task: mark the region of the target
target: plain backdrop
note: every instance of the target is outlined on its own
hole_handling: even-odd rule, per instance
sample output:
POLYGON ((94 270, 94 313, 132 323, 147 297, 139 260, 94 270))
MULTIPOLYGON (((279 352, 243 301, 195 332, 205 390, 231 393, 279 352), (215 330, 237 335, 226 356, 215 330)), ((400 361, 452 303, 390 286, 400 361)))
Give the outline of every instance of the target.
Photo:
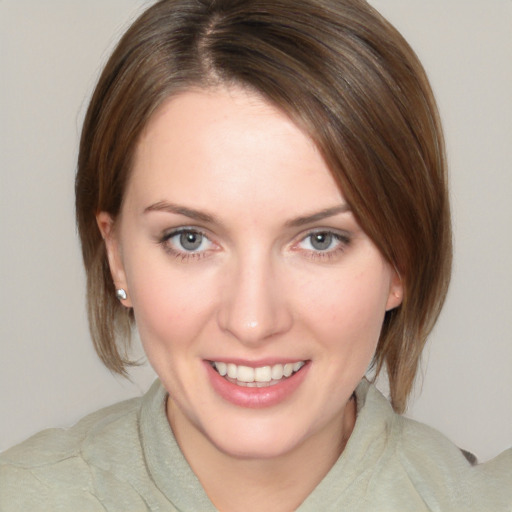
MULTIPOLYGON (((132 371, 132 383, 111 375, 100 363, 90 343, 85 315, 84 278, 74 222, 73 189, 77 143, 86 104, 103 63, 128 22, 149 3, 141 0, 0 0, 0 396, 0 451, 47 426, 69 426, 85 414, 106 405, 144 392, 155 376, 147 365, 132 371)), ((423 365, 424 378, 418 384, 408 414, 441 430, 458 445, 475 452, 484 461, 512 445, 512 0, 375 0, 371 2, 402 32, 419 55, 431 78, 444 122, 450 166, 455 238, 455 259, 453 281, 444 311, 427 347, 423 365)))

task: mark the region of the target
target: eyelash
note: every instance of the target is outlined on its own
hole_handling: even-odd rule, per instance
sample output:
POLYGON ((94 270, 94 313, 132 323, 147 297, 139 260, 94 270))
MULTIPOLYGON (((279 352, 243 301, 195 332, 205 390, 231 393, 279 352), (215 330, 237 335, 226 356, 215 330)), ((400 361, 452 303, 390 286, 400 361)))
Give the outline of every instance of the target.
MULTIPOLYGON (((292 250, 298 251, 303 250, 309 259, 321 261, 329 261, 344 252, 351 242, 351 237, 347 234, 325 229, 319 229, 308 233, 292 246, 292 250), (329 247, 324 250, 318 249, 304 249, 299 246, 309 239, 312 246, 311 240, 315 236, 323 236, 332 237, 329 245, 335 244, 334 248, 329 247)), ((200 250, 188 250, 184 248, 180 249, 176 248, 177 243, 181 243, 181 241, 174 244, 170 241, 176 237, 186 235, 198 236, 202 237, 199 247, 206 241, 210 246, 214 244, 204 232, 199 229, 190 227, 182 227, 164 234, 158 241, 166 252, 182 262, 187 262, 193 260, 198 260, 207 257, 209 252, 209 248, 200 250)))
POLYGON ((335 243, 334 248, 328 248, 324 250, 316 249, 306 249, 307 257, 314 260, 327 261, 331 260, 335 258, 345 251, 351 242, 351 237, 347 234, 325 229, 320 229, 308 233, 297 242, 293 248, 297 247, 309 239, 311 244, 312 237, 320 235, 332 237, 331 243, 335 243))
POLYGON ((183 228, 176 229, 164 234, 159 241, 159 243, 167 253, 173 256, 183 262, 186 262, 192 260, 198 260, 207 256, 209 250, 196 250, 178 249, 173 246, 171 240, 176 237, 186 235, 194 235, 202 237, 201 244, 202 245, 204 240, 208 241, 209 244, 213 244, 205 233, 198 229, 190 227, 181 227, 183 228))

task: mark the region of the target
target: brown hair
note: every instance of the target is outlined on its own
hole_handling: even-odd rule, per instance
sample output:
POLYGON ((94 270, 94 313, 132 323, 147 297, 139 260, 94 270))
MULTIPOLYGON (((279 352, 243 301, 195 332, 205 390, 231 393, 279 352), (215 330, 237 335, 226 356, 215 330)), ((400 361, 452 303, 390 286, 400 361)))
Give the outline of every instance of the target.
POLYGON ((435 101, 423 68, 403 37, 363 0, 162 0, 147 10, 124 35, 104 69, 91 100, 82 131, 76 181, 76 213, 87 277, 90 330, 97 352, 109 369, 125 374, 133 314, 116 300, 104 245, 94 217, 103 210, 115 217, 119 213, 137 141, 148 120, 165 99, 187 88, 237 84, 253 89, 288 114, 317 144, 359 222, 388 261, 399 271, 404 287, 403 304, 386 315, 374 360, 377 375, 386 366, 390 383, 391 402, 396 411, 403 411, 414 380, 424 343, 437 318, 446 294, 451 269, 451 238, 444 145, 435 101))

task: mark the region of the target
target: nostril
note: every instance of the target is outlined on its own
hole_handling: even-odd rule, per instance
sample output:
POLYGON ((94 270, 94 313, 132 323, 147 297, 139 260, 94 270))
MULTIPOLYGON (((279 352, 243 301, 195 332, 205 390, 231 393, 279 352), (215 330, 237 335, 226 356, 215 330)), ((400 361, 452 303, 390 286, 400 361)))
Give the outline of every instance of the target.
POLYGON ((218 303, 217 320, 220 329, 245 344, 257 344, 268 340, 280 333, 287 331, 291 324, 291 316, 283 287, 280 288, 268 261, 259 262, 252 259, 244 264, 239 262, 240 268, 233 268, 230 278, 224 285, 223 291, 218 303))

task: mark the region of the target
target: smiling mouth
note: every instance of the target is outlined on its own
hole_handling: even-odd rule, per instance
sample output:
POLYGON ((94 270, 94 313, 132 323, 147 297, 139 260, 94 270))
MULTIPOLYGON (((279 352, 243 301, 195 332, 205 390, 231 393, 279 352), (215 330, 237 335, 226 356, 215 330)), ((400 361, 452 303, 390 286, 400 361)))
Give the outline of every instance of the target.
POLYGON ((302 369, 306 363, 305 361, 299 361, 294 363, 278 364, 270 366, 264 366, 255 368, 231 363, 213 361, 209 363, 220 375, 230 382, 239 386, 246 387, 266 387, 276 385, 290 377, 302 369))

